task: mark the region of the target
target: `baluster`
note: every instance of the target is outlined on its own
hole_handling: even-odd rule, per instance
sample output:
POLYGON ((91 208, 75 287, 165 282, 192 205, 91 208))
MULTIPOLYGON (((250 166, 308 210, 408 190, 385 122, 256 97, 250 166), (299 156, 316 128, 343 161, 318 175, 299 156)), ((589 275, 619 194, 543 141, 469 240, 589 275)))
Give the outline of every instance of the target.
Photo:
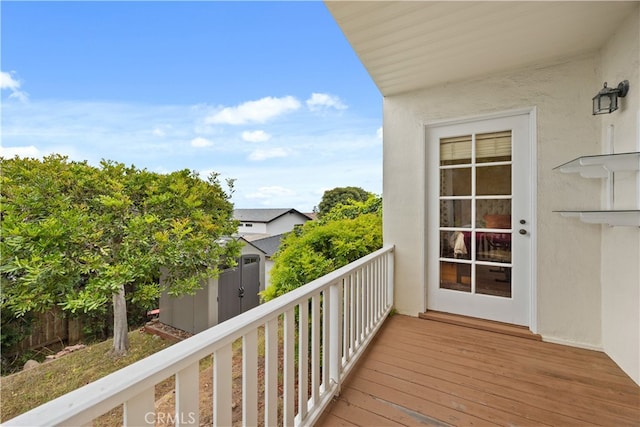
MULTIPOLYGON (((330 321, 330 312, 332 303, 329 289, 327 289, 323 292, 322 305, 322 316, 323 320, 322 335, 322 383, 321 390, 326 393, 330 388, 329 363, 329 354, 331 350, 330 335, 329 336, 330 331, 329 327, 330 321)), ((335 285, 333 286, 337 287, 340 285, 335 285)))
POLYGON ((386 298, 386 306, 388 307, 393 305, 394 295, 394 252, 392 251, 386 254, 387 262, 387 275, 386 298))
POLYGON ((152 386, 139 394, 128 400, 124 403, 123 418, 123 426, 154 426, 156 417, 155 410, 155 388, 152 386))
POLYGON ((380 257, 376 261, 376 311, 375 309, 376 317, 376 323, 379 318, 382 312, 382 305, 380 296, 380 291, 382 288, 382 262, 380 262, 380 257))
POLYGON ((295 310, 290 310, 285 312, 284 323, 284 396, 283 401, 284 406, 283 411, 285 427, 294 425, 295 377, 295 335, 294 331, 295 325, 295 310))
POLYGON ((214 420, 213 424, 217 426, 231 426, 232 420, 232 345, 228 344, 215 352, 214 367, 214 420))
MULTIPOLYGON (((344 315, 343 334, 343 344, 342 349, 343 363, 346 364, 349 359, 349 354, 351 346, 351 342, 353 335, 353 309, 352 304, 353 290, 351 282, 352 280, 352 274, 350 274, 343 279, 343 311, 344 315)), ((339 303, 339 301, 333 300, 333 303, 339 303)))
MULTIPOLYGON (((341 384, 341 363, 342 359, 341 355, 342 329, 342 321, 343 317, 341 312, 342 304, 340 304, 341 292, 339 285, 335 284, 329 288, 329 324, 325 325, 329 330, 328 348, 325 348, 329 358, 328 368, 330 381, 335 382, 339 393, 341 384)), ((327 387, 332 386, 328 382, 327 387)), ((345 353, 349 351, 345 348, 345 353)))
POLYGON ((187 425, 199 426, 199 363, 195 363, 178 372, 175 377, 175 407, 176 427, 187 425))
POLYGON ((277 424, 278 390, 278 319, 277 317, 268 321, 265 326, 265 415, 265 426, 274 426, 277 424))
POLYGON ((320 340, 321 318, 320 317, 320 294, 317 294, 312 297, 312 328, 311 333, 312 333, 311 356, 311 386, 311 400, 314 407, 317 403, 319 397, 320 377, 320 357, 321 353, 320 340))
POLYGON ((306 298, 302 303, 298 305, 299 311, 299 318, 298 333, 299 337, 298 350, 298 413, 303 421, 307 412, 308 390, 308 357, 309 335, 309 304, 306 298))
POLYGON ((364 288, 365 292, 364 306, 365 308, 364 313, 363 332, 363 336, 362 340, 365 341, 369 333, 371 321, 371 307, 372 303, 371 298, 371 284, 372 278, 371 269, 372 265, 370 263, 365 266, 364 288))
POLYGON ((254 329, 243 336, 243 371, 242 375, 243 391, 243 420, 242 422, 243 426, 257 426, 257 410, 258 402, 257 397, 258 393, 257 378, 258 359, 257 336, 257 330, 254 329))

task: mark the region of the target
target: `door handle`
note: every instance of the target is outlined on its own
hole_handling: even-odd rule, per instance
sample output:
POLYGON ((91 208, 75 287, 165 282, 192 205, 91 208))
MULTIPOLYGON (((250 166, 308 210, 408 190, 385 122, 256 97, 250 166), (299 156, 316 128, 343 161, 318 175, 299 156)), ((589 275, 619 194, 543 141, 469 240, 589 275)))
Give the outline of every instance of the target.
POLYGON ((520 229, 519 232, 519 234, 524 235, 528 234, 526 233, 528 232, 524 229, 520 229))

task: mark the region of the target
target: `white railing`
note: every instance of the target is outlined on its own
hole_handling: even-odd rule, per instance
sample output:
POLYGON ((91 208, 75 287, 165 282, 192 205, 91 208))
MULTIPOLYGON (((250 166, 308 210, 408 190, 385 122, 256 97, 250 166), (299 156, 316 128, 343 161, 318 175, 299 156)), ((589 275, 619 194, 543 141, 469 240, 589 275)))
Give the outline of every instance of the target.
POLYGON ((313 425, 334 396, 339 393, 341 384, 391 311, 393 303, 393 247, 385 247, 306 285, 207 330, 138 362, 6 422, 4 426, 29 426, 90 425, 92 421, 107 412, 122 405, 123 426, 154 426, 156 421, 169 421, 177 426, 200 424, 200 361, 207 358, 213 361, 213 396, 210 409, 214 426, 228 426, 241 423, 244 427, 258 425, 258 418, 263 417, 265 426, 313 425), (157 412, 154 394, 156 385, 171 376, 175 376, 175 409, 169 414, 157 412), (233 387, 241 387, 241 420, 234 419, 232 405, 233 387), (232 367, 234 358, 241 358, 242 380, 234 385, 232 367), (258 367, 261 357, 264 362, 264 382, 258 380, 258 367), (239 339, 241 343, 241 355, 237 345, 231 346, 239 339), (279 358, 279 351, 283 356, 283 364, 279 358))

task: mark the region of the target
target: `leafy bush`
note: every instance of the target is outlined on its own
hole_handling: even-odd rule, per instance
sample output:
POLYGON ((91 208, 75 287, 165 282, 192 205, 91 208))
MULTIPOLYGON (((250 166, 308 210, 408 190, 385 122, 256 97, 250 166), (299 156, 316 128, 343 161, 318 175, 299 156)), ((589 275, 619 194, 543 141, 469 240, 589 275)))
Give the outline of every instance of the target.
POLYGON ((261 293, 263 300, 267 301, 286 293, 354 261, 382 247, 382 222, 381 199, 373 196, 363 202, 352 201, 346 204, 339 204, 317 221, 311 221, 295 231, 288 234, 283 240, 280 248, 274 257, 274 265, 271 271, 271 285, 261 293))

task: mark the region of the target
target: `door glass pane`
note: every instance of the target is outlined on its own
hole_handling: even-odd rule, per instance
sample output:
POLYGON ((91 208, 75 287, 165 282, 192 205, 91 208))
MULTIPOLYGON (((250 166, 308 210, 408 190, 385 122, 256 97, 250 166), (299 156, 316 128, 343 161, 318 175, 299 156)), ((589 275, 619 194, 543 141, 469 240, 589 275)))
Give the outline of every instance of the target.
POLYGON ((452 262, 440 262, 440 288, 466 292, 471 292, 471 265, 469 264, 456 263, 452 262))
POLYGON ((507 229, 511 228, 511 199, 478 199, 476 202, 476 227, 481 228, 507 229))
POLYGON ((505 263, 511 263, 511 233, 476 233, 476 245, 477 261, 485 261, 505 263))
POLYGON ((471 259, 470 232, 449 231, 440 231, 440 257, 442 258, 471 259))
POLYGON ((471 200, 440 200, 440 227, 471 227, 471 200))
POLYGON ((482 265, 476 265, 476 293, 481 294, 510 298, 512 293, 511 276, 511 267, 502 267, 482 265))
POLYGON ((511 161, 511 131, 496 132, 476 135, 476 163, 511 161))
POLYGON ((453 169, 441 169, 440 174, 440 180, 441 196, 467 196, 471 195, 471 168, 457 168, 453 169))
POLYGON ((471 134, 466 136, 445 138, 440 140, 440 164, 444 165, 467 164, 471 164, 472 144, 471 134))
POLYGON ((511 195, 511 165, 501 165, 499 166, 485 166, 476 168, 476 195, 511 195))

